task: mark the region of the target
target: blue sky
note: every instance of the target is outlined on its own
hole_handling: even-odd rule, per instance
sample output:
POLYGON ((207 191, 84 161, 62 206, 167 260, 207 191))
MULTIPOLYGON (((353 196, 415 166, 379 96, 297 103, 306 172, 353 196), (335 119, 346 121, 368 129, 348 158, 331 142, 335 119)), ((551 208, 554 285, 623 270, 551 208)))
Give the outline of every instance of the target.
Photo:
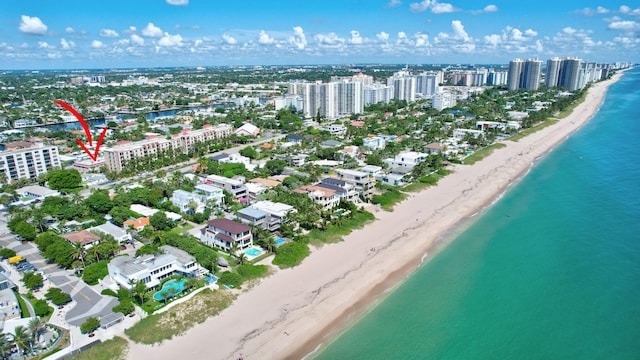
POLYGON ((376 63, 476 63, 505 63, 514 58, 538 57, 544 60, 553 56, 575 56, 600 62, 627 61, 640 62, 640 8, 637 3, 581 0, 531 1, 527 2, 494 0, 409 1, 403 0, 246 1, 212 0, 133 0, 90 1, 68 0, 23 0, 15 2, 1 1, 0 6, 0 69, 112 68, 174 66, 376 63))

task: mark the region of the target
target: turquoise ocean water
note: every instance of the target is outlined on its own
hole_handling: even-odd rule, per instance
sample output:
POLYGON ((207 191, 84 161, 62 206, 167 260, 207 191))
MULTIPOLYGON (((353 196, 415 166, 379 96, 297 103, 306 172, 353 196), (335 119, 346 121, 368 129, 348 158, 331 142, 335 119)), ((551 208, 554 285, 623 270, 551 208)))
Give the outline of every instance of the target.
POLYGON ((590 122, 551 152, 472 225, 377 306, 319 354, 317 359, 640 359, 640 69, 632 69, 610 87, 602 108, 590 122))

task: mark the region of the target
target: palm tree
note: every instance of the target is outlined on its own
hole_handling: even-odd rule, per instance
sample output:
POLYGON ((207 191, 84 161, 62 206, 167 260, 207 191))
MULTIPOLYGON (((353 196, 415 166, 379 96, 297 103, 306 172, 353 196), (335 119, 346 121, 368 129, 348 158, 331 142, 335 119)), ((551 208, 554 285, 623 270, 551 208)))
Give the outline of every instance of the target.
POLYGON ((14 338, 16 344, 23 354, 26 351, 31 352, 31 337, 27 329, 23 326, 16 326, 14 331, 15 333, 14 338))
POLYGON ((271 252, 275 249, 276 243, 274 238, 272 237, 274 236, 268 236, 264 241, 268 251, 271 252))
POLYGON ((237 258, 237 253, 239 249, 239 246, 237 242, 233 242, 231 246, 229 251, 231 255, 236 256, 237 258))
POLYGON ((245 253, 241 252, 237 257, 237 263, 240 265, 244 265, 246 261, 248 261, 247 255, 245 253))
POLYGON ((134 294, 138 297, 140 305, 141 304, 143 304, 144 300, 144 295, 147 289, 146 285, 141 281, 137 281, 133 287, 133 290, 134 294))
POLYGON ((37 343, 38 336, 44 327, 45 323, 40 317, 36 317, 29 321, 29 330, 31 331, 32 337, 32 343, 37 343))
POLYGON ((85 254, 85 249, 83 245, 79 242, 74 242, 72 243, 73 251, 71 254, 72 258, 80 260, 82 262, 83 270, 85 266, 84 260, 85 254))
POLYGON ((12 346, 14 342, 13 337, 13 335, 8 333, 0 333, 0 349, 2 354, 2 358, 4 359, 6 354, 6 350, 12 346))

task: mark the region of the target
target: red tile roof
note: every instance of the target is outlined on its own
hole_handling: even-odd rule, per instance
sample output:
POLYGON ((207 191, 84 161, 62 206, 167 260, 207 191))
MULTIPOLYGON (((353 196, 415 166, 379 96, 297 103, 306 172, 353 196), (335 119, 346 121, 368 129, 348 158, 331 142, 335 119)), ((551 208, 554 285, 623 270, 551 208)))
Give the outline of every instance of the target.
POLYGON ((90 244, 96 241, 100 240, 99 236, 90 232, 86 230, 81 231, 67 234, 61 236, 71 243, 80 243, 84 245, 90 244))

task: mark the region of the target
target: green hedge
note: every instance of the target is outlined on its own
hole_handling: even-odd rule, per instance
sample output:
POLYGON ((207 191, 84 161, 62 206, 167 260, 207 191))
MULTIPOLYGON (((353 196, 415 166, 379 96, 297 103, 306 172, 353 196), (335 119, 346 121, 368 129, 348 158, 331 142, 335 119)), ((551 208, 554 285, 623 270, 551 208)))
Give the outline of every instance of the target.
POLYGON ((281 268, 286 268, 293 267, 301 263, 303 259, 307 257, 310 253, 308 245, 303 243, 294 242, 290 242, 284 244, 277 249, 277 253, 272 263, 279 266, 281 268))

